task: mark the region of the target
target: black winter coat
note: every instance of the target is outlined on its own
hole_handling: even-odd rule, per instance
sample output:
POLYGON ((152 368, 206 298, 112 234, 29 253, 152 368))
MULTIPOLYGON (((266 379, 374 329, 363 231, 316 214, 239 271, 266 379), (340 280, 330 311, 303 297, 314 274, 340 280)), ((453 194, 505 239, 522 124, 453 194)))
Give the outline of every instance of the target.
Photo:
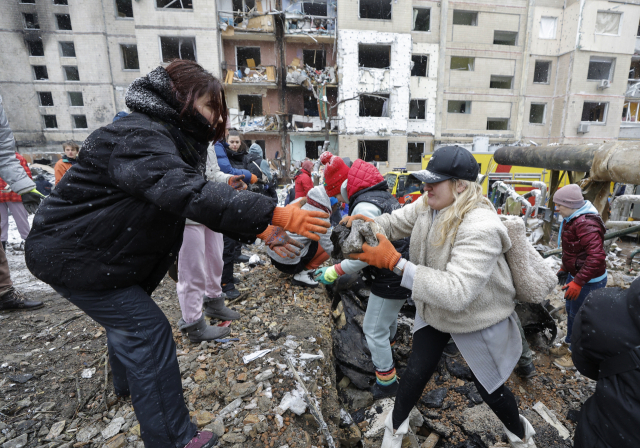
POLYGON ((132 110, 144 109, 148 114, 137 112, 93 132, 86 140, 76 165, 64 177, 49 197, 41 203, 25 246, 26 264, 36 277, 47 283, 75 290, 93 291, 140 285, 149 293, 155 289, 175 259, 180 248, 186 217, 214 230, 242 240, 240 233, 255 235, 265 230, 271 219, 275 204, 268 198, 247 192, 237 192, 226 184, 205 181, 201 169, 206 160, 207 144, 201 144, 179 129, 175 107, 171 108, 170 79, 163 68, 159 68, 134 82, 127 93, 127 104, 132 110), (194 157, 185 157, 185 142, 190 149, 194 157))
POLYGON ((640 368, 598 379, 602 361, 615 356, 627 352, 632 348, 640 345, 640 279, 636 279, 628 290, 617 288, 604 288, 596 290, 589 295, 576 316, 574 323, 572 337, 572 357, 575 366, 581 373, 597 382, 595 393, 586 401, 581 409, 575 435, 574 448, 640 448, 640 368))

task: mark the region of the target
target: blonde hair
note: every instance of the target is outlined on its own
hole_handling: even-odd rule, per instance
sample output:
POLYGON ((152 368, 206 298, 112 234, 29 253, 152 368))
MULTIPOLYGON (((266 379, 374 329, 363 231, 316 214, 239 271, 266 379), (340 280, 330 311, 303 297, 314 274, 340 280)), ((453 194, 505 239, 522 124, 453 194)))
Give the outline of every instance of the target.
POLYGON ((459 227, 467 213, 483 203, 493 207, 491 203, 482 193, 482 188, 480 184, 471 181, 458 179, 451 179, 450 184, 454 197, 454 203, 444 211, 440 221, 439 238, 435 246, 443 245, 449 237, 452 247, 459 227), (457 190, 458 185, 464 185, 465 189, 459 194, 457 190))

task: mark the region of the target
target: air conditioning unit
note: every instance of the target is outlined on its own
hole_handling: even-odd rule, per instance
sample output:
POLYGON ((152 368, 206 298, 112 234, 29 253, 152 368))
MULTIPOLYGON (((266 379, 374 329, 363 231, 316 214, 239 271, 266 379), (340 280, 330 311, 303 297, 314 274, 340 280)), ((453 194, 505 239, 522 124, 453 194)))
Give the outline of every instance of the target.
POLYGON ((610 81, 606 79, 602 79, 604 80, 601 80, 599 85, 598 88, 598 89, 603 90, 610 87, 610 81))
POLYGON ((584 134, 584 133, 588 133, 590 129, 590 124, 584 123, 580 123, 577 129, 577 133, 584 134))

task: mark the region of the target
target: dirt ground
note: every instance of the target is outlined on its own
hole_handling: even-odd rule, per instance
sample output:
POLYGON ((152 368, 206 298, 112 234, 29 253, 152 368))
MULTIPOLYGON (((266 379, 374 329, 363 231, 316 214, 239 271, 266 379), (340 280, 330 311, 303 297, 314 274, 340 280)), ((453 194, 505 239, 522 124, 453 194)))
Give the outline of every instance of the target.
MULTIPOLYGON (((331 330, 334 323, 328 298, 323 288, 307 289, 291 286, 288 276, 282 275, 269 264, 263 250, 250 247, 266 264, 254 266, 237 265, 238 289, 244 294, 230 306, 243 313, 241 320, 233 323, 229 341, 192 345, 175 327, 180 315, 174 282, 167 277, 152 296, 173 325, 185 396, 194 421, 200 426, 220 435, 222 447, 329 447, 328 433, 336 446, 380 447, 381 430, 375 426, 388 403, 373 403, 337 375, 333 364, 331 330), (287 362, 289 358, 327 424, 324 434, 303 399, 304 393, 287 362), (261 350, 270 350, 264 355, 245 363, 242 358, 261 350)), ((0 448, 40 447, 57 448, 84 447, 143 448, 139 428, 130 400, 115 400, 106 361, 105 330, 29 273, 24 263, 24 253, 13 249, 10 241, 8 256, 15 286, 31 299, 44 301, 46 307, 32 312, 0 313, 0 448)), ((447 363, 457 362, 464 369, 462 357, 446 359, 428 386, 418 407, 422 415, 416 416, 415 435, 405 439, 405 446, 419 446, 431 432, 440 434, 437 447, 466 448, 504 446, 503 432, 492 414, 468 388, 468 378, 455 376, 447 363), (441 407, 428 407, 423 400, 432 390, 447 388, 441 407)), ((555 412, 560 423, 573 433, 575 413, 594 390, 595 383, 574 372, 561 371, 553 365, 546 345, 534 337, 531 341, 538 375, 524 382, 514 375, 506 382, 518 398, 521 410, 542 430, 536 439, 538 448, 569 447, 572 442, 564 440, 531 409, 539 401, 555 412)), ((397 356, 400 375, 411 345, 410 327, 402 323, 397 356)), ((621 272, 618 280, 624 284, 621 272)))

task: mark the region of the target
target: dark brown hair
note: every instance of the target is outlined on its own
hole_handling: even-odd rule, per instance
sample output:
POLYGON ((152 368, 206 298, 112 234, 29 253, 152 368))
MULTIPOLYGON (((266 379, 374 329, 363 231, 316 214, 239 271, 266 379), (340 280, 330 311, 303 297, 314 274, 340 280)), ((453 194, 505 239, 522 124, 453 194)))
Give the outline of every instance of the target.
POLYGON ((63 150, 67 147, 69 147, 74 150, 77 151, 79 151, 79 145, 73 141, 67 141, 62 144, 63 148, 63 150))
POLYGON ((240 145, 237 152, 241 152, 247 148, 243 137, 237 129, 229 129, 228 133, 228 137, 234 136, 239 138, 240 140, 240 145))
POLYGON ((209 140, 218 141, 223 139, 228 117, 228 113, 224 91, 222 85, 219 80, 194 61, 186 60, 174 60, 165 68, 173 83, 173 89, 177 100, 182 104, 182 108, 180 112, 180 117, 183 118, 187 115, 194 115, 195 110, 195 101, 199 98, 207 94, 211 97, 208 105, 214 112, 214 122, 209 140), (222 123, 218 123, 219 117, 222 117, 222 123))

